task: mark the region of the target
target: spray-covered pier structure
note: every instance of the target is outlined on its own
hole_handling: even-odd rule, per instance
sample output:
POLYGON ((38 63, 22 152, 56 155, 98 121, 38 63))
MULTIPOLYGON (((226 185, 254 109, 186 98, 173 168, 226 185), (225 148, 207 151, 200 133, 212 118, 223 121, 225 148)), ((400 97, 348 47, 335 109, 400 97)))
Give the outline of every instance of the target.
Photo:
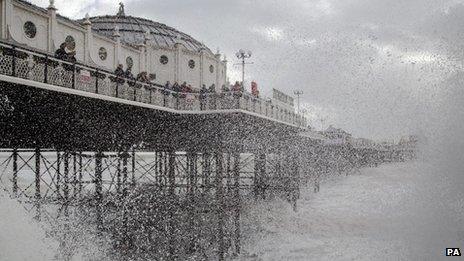
POLYGON ((109 239, 115 256, 144 260, 184 260, 188 255, 223 260, 227 257, 240 254, 241 238, 240 216, 242 207, 247 201, 274 196, 286 198, 296 209, 300 185, 310 176, 316 165, 329 168, 377 164, 389 159, 400 160, 412 156, 413 150, 409 147, 395 149, 347 143, 327 143, 323 137, 308 129, 305 119, 290 108, 272 100, 258 98, 246 92, 219 90, 226 82, 227 61, 193 38, 163 24, 126 15, 122 6, 117 16, 91 17, 76 21, 60 16, 52 2, 46 10, 20 0, 0 0, 1 21, 0 50, 0 94, 1 100, 0 131, 0 187, 25 204, 38 220, 47 220, 60 226, 56 235, 60 242, 63 260, 71 258, 76 244, 71 223, 78 221, 91 233, 109 239), (208 92, 192 91, 187 92, 166 88, 166 81, 187 83, 194 89, 214 85, 216 90, 208 92), (145 72, 150 77, 150 82, 116 73, 115 69, 121 63, 135 75, 145 72), (335 166, 332 159, 344 157, 344 166, 335 166), (67 56, 56 54, 61 47, 67 56))

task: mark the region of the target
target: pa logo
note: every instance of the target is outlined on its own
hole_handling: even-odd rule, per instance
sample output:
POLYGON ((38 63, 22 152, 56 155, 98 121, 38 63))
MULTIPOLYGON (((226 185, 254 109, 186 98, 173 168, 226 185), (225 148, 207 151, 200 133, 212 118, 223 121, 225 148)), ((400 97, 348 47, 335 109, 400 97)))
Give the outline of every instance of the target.
POLYGON ((446 256, 461 256, 461 252, 459 248, 446 248, 446 256))

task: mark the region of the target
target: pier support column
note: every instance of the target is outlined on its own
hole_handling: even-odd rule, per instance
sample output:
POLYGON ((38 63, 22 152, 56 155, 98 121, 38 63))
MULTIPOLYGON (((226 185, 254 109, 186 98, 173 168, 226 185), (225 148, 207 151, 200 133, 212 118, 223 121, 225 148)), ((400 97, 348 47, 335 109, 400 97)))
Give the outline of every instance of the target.
POLYGON ((217 210, 218 226, 217 238, 218 244, 218 259, 221 261, 225 260, 225 252, 224 229, 224 220, 225 212, 224 201, 223 178, 223 155, 222 151, 218 150, 215 154, 216 162, 216 179, 215 177, 216 193, 217 210))
POLYGON ((127 182, 128 176, 128 163, 129 153, 125 151, 121 154, 122 162, 122 185, 121 183, 122 189, 122 196, 124 199, 127 195, 128 186, 127 182))
POLYGON ((210 189, 211 183, 210 179, 211 175, 211 155, 209 152, 205 152, 204 154, 203 152, 203 193, 208 193, 210 189))
POLYGON ((35 151, 35 194, 36 214, 36 219, 40 221, 40 210, 41 192, 41 183, 40 185, 41 166, 40 162, 41 158, 41 152, 39 148, 36 148, 35 151))
POLYGON ((82 152, 79 152, 78 159, 78 192, 80 196, 82 191, 83 185, 82 186, 83 171, 82 173, 83 169, 82 152))
POLYGON ((104 156, 102 152, 96 152, 95 157, 95 178, 94 183, 95 183, 96 215, 97 229, 100 230, 104 229, 103 228, 102 205, 103 198, 102 183, 102 160, 103 156, 104 156))
POLYGON ((233 158, 233 164, 234 162, 233 168, 234 190, 234 228, 235 226, 234 235, 235 255, 239 255, 241 251, 241 229, 240 225, 241 209, 240 186, 240 168, 239 170, 240 164, 240 153, 234 153, 233 158))
POLYGON ((255 197, 255 199, 257 199, 261 197, 263 200, 265 197, 265 187, 264 180, 266 173, 266 154, 262 153, 257 153, 253 156, 255 157, 254 168, 254 172, 253 189, 255 197))
POLYGON ((168 153, 168 194, 169 199, 168 202, 172 205, 168 209, 168 234, 169 238, 168 255, 168 260, 176 260, 176 239, 177 235, 175 227, 176 225, 175 218, 176 218, 174 210, 174 204, 178 205, 177 204, 177 200, 175 198, 175 188, 176 184, 175 175, 175 164, 176 166, 175 158, 176 156, 174 150, 168 153))
POLYGON ((300 159, 297 151, 292 153, 289 153, 289 157, 287 161, 291 163, 290 170, 290 179, 291 189, 290 200, 292 204, 294 212, 295 211, 297 211, 297 200, 299 199, 300 193, 300 159))
POLYGON ((17 196, 18 188, 17 178, 18 176, 18 163, 17 165, 18 159, 18 153, 16 148, 15 148, 12 153, 13 169, 13 175, 12 179, 13 185, 12 191, 15 196, 17 196))
POLYGON ((56 161, 56 180, 55 184, 58 197, 59 196, 61 195, 61 158, 62 160, 61 153, 58 151, 57 150, 56 156, 57 160, 56 161))
POLYGON ((65 211, 67 211, 67 207, 69 198, 69 152, 65 151, 63 155, 64 166, 63 179, 63 194, 65 206, 65 211))
POLYGON ((131 188, 135 188, 136 182, 135 172, 136 158, 136 153, 134 148, 132 151, 132 155, 131 160, 132 158, 131 171, 131 188))
POLYGON ((77 192, 78 177, 77 166, 77 152, 74 152, 73 155, 73 174, 73 182, 72 180, 73 194, 75 198, 77 194, 77 192))
POLYGON ((196 207, 197 209, 196 200, 196 196, 197 188, 196 190, 197 182, 197 157, 196 153, 189 152, 186 156, 187 158, 187 172, 188 178, 187 187, 188 203, 187 207, 188 215, 189 242, 188 253, 194 253, 197 249, 197 224, 196 220, 197 218, 196 207))

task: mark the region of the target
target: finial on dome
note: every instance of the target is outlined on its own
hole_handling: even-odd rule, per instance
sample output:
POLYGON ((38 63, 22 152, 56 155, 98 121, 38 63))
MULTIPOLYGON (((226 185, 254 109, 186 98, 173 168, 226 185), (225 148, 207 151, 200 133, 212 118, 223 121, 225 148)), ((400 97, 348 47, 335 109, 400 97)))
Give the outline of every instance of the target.
POLYGON ((181 38, 180 34, 176 34, 175 38, 175 42, 176 44, 180 44, 181 42, 181 38))
POLYGON ((86 13, 84 22, 82 23, 85 25, 91 25, 91 23, 89 13, 86 13))
POLYGON ((117 15, 118 16, 125 16, 124 4, 121 2, 119 4, 119 9, 117 15))
POLYGON ((53 0, 49 0, 49 5, 47 9, 51 9, 56 10, 56 8, 54 4, 55 4, 55 1, 53 0))
POLYGON ((144 32, 145 44, 146 44, 152 39, 151 34, 149 30, 145 30, 144 32))

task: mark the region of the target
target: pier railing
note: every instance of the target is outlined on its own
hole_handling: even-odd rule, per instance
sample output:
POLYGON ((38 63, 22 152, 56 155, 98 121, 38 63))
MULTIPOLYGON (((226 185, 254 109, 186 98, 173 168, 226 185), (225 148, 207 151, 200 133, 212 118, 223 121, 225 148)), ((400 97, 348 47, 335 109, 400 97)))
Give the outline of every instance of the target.
POLYGON ((97 68, 79 63, 72 63, 58 59, 49 54, 8 43, 0 42, 0 74, 21 78, 33 81, 117 98, 154 105, 181 111, 212 111, 237 109, 254 113, 276 120, 302 127, 306 126, 305 118, 286 108, 275 104, 271 101, 255 97, 245 92, 226 92, 204 93, 193 92, 187 93, 177 92, 164 88, 160 85, 152 83, 143 83, 132 79, 122 78, 110 72, 97 68))

